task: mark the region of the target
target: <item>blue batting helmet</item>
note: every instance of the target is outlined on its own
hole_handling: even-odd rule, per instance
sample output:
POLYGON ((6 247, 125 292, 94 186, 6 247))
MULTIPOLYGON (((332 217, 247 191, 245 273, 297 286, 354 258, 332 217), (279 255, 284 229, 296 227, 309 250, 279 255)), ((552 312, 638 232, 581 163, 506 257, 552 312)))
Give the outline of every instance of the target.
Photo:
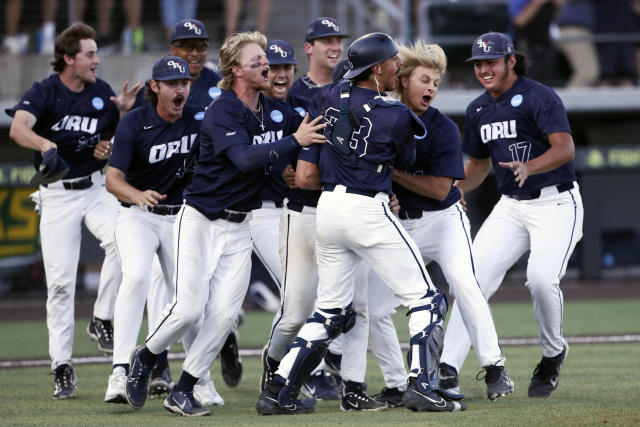
POLYGON ((390 36, 384 33, 378 32, 374 32, 363 36, 354 41, 348 49, 347 58, 349 62, 349 69, 344 76, 345 79, 351 79, 357 76, 369 68, 390 58, 395 56, 398 52, 397 46, 390 36))

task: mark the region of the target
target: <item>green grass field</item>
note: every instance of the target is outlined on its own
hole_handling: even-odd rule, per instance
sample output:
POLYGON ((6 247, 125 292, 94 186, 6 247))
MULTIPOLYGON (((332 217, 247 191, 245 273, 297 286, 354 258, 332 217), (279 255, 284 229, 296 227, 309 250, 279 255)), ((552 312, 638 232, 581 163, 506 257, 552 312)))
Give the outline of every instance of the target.
MULTIPOLYGON (((622 343, 618 344, 572 344, 558 387, 550 399, 528 399, 526 391, 532 371, 541 356, 538 346, 504 347, 508 370, 516 385, 515 393, 492 403, 486 398, 484 382, 474 380, 479 369, 473 351, 469 356, 460 374, 462 388, 468 408, 466 412, 453 414, 417 414, 398 408, 381 413, 341 413, 337 402, 319 402, 314 415, 289 417, 258 417, 254 410, 260 366, 258 357, 244 358, 245 373, 241 384, 235 389, 226 388, 219 374, 219 362, 214 363, 213 378, 226 403, 224 407, 212 409, 212 416, 199 419, 188 419, 171 415, 163 408, 161 400, 150 400, 142 410, 135 410, 126 405, 107 405, 102 402, 111 366, 104 364, 75 366, 79 381, 76 400, 56 402, 52 400, 53 377, 48 367, 13 369, 0 369, 0 384, 6 395, 0 402, 0 425, 209 425, 291 424, 306 425, 492 425, 640 425, 640 343, 622 343)), ((634 333, 640 333, 640 300, 612 300, 608 301, 566 301, 564 330, 566 336, 634 333)), ((0 360, 27 358, 47 358, 47 340, 46 327, 43 321, 3 322, 0 326, 0 360)), ((492 309, 501 338, 538 335, 531 303, 494 303, 492 309)), ((248 313, 240 331, 240 346, 246 348, 262 347, 273 316, 269 313, 248 313)), ((91 342, 84 331, 88 319, 79 319, 76 325, 74 356, 100 355, 95 344, 91 342)), ((380 370, 370 356, 367 374, 370 392, 375 394, 383 385, 380 370)), ((395 317, 401 341, 408 341, 405 313, 398 313, 395 317)), ((180 374, 180 362, 172 362, 174 378, 180 374)), ((178 345, 173 350, 182 351, 178 345)))

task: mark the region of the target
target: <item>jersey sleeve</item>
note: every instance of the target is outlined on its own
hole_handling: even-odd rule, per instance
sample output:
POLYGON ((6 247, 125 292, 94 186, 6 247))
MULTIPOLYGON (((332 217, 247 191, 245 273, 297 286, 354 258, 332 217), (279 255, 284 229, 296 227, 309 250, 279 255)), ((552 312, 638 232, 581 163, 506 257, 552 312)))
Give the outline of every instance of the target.
POLYGON ((137 136, 136 123, 136 113, 127 113, 120 122, 117 127, 115 133, 112 153, 108 163, 110 167, 116 168, 126 173, 129 168, 134 153, 137 136))
POLYGON ((558 132, 564 132, 571 133, 571 129, 568 120, 565 108, 560 98, 552 89, 540 85, 541 93, 541 98, 540 102, 532 103, 536 109, 534 112, 538 126, 541 132, 546 135, 558 132))
POLYGON ((23 110, 32 114, 37 118, 41 116, 46 109, 46 105, 50 105, 50 93, 40 82, 36 82, 23 96, 18 104, 11 108, 4 111, 10 116, 14 117, 17 110, 23 110))
POLYGON ((244 117, 244 113, 238 109, 228 108, 224 108, 225 104, 214 103, 206 110, 202 125, 202 133, 209 135, 213 144, 213 148, 216 155, 223 152, 231 146, 244 144, 251 145, 251 140, 247 132, 244 117))
MULTIPOLYGON (((440 125, 431 130, 431 144, 426 148, 430 149, 427 157, 430 163, 429 172, 432 176, 446 177, 450 177, 457 180, 465 178, 463 162, 462 145, 458 128, 455 123, 449 120, 443 120, 440 125)), ((420 150, 422 144, 418 143, 418 150, 420 150)))
POLYGON ((315 164, 319 164, 320 154, 321 149, 322 145, 320 144, 312 144, 311 146, 305 147, 301 147, 298 154, 298 159, 299 159, 315 164))
POLYGON ((464 153, 474 158, 482 159, 490 157, 490 154, 487 145, 482 142, 479 135, 475 121, 472 117, 472 113, 474 109, 474 104, 472 103, 467 107, 465 123, 464 127, 463 148, 464 153))

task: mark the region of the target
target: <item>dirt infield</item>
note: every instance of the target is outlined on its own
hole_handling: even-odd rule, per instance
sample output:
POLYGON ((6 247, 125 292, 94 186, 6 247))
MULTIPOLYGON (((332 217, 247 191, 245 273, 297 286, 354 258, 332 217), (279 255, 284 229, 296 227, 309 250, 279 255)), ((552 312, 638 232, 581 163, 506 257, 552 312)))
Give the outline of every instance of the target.
MULTIPOLYGON (((640 298, 640 277, 631 279, 589 281, 567 280, 561 285, 565 301, 578 300, 633 298, 640 298)), ((46 295, 42 293, 23 295, 11 295, 0 301, 0 321, 37 320, 42 320, 46 318, 46 295)), ((530 300, 530 293, 522 282, 511 280, 503 285, 490 300, 493 302, 522 301, 530 300)), ((95 292, 89 292, 79 289, 76 294, 75 317, 90 317, 92 313, 92 308, 95 298, 95 292)), ((251 307, 245 305, 245 310, 250 311, 251 307)))

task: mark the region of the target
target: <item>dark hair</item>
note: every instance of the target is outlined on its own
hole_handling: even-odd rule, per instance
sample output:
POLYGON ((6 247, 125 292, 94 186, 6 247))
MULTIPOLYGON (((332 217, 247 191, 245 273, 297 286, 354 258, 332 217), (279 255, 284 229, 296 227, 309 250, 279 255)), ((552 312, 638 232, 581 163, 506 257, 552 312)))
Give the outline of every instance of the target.
POLYGON ((368 80, 373 71, 372 70, 373 65, 358 75, 354 77, 351 79, 354 83, 356 82, 360 82, 368 80))
MULTIPOLYGON (((530 61, 525 57, 525 55, 520 52, 515 52, 514 57, 515 55, 516 63, 514 67, 514 71, 518 77, 526 76, 528 67, 530 65, 530 61)), ((505 56, 505 64, 509 59, 510 55, 505 56)))
POLYGON ((155 107, 158 103, 158 97, 156 93, 152 90, 150 85, 151 79, 145 81, 144 91, 144 95, 147 100, 155 107))
POLYGON ((65 29, 56 37, 55 44, 54 59, 51 63, 55 72, 62 72, 64 69, 66 64, 64 58, 65 55, 72 57, 81 51, 80 41, 84 39, 90 39, 94 40, 96 36, 96 32, 92 27, 85 24, 79 23, 65 29))

